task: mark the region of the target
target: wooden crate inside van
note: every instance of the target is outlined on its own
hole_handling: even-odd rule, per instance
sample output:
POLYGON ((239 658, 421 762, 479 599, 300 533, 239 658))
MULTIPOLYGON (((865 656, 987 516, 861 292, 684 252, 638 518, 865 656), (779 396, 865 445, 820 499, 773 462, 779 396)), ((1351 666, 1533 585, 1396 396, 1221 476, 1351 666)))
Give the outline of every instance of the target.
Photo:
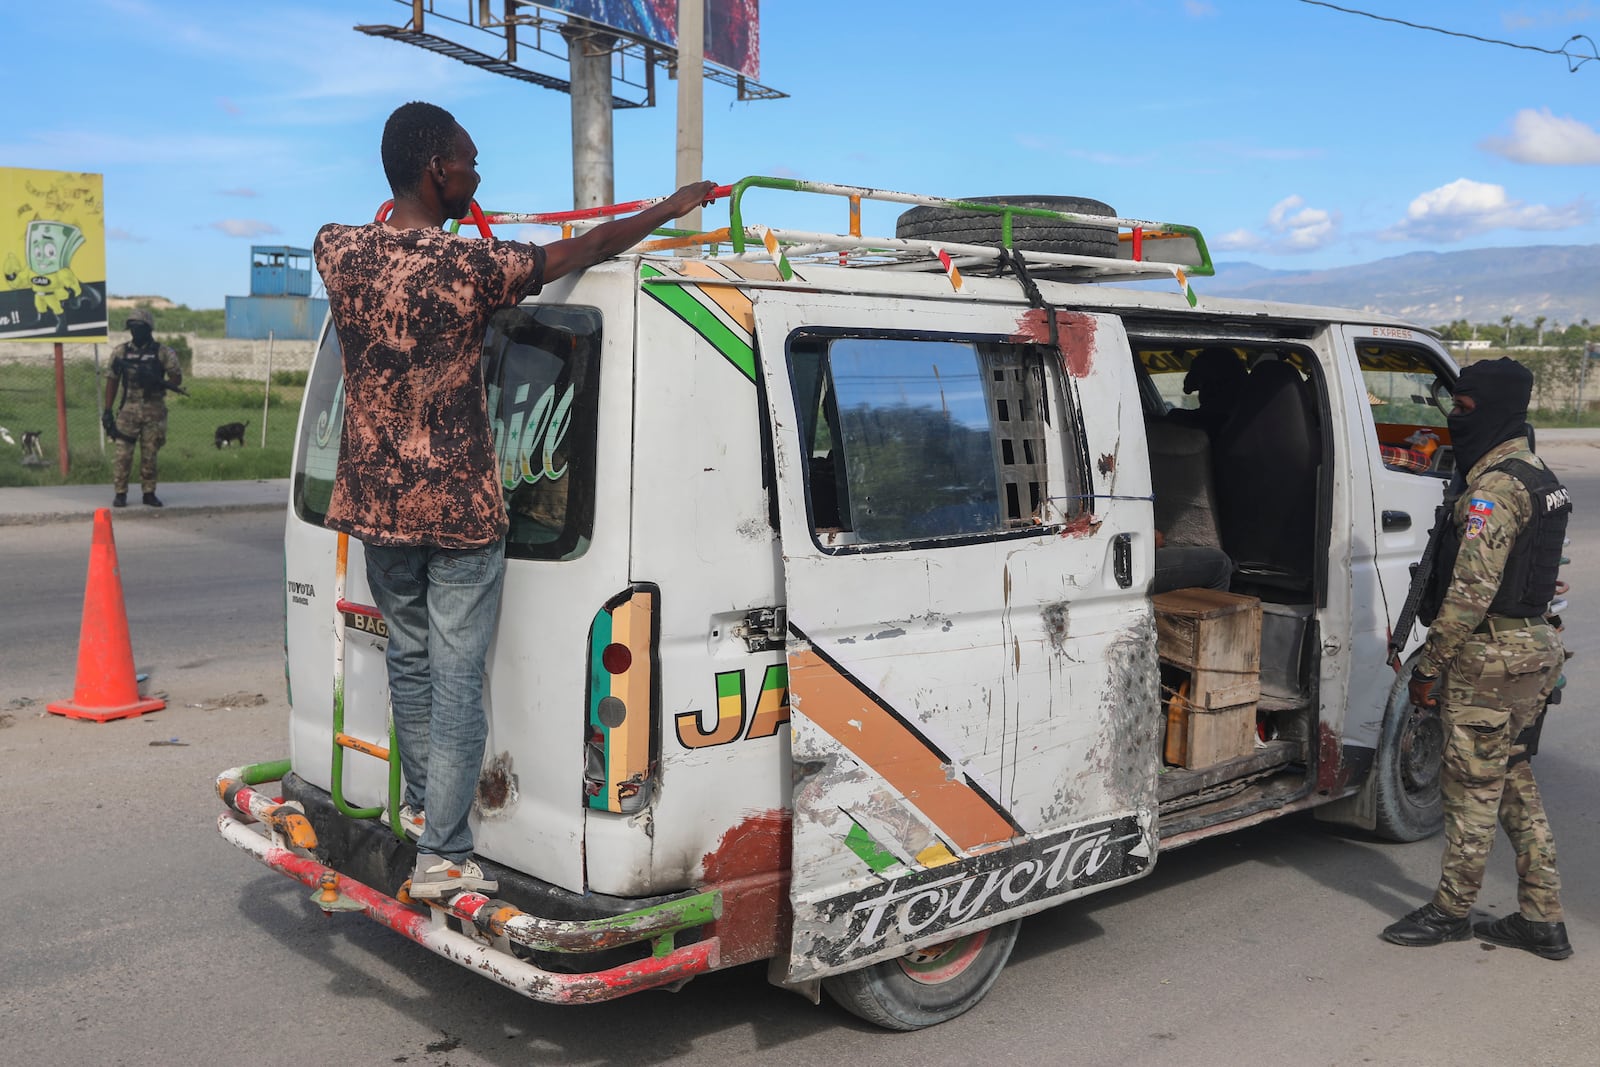
POLYGON ((1156 595, 1152 599, 1156 614, 1158 653, 1163 662, 1179 670, 1187 677, 1177 714, 1169 716, 1167 762, 1190 768, 1209 766, 1253 752, 1256 730, 1256 709, 1260 691, 1260 655, 1261 609, 1258 599, 1207 589, 1184 589, 1156 595))
POLYGON ((1196 709, 1218 709, 1256 702, 1260 694, 1261 607, 1258 599, 1206 588, 1173 590, 1151 597, 1155 611, 1159 658, 1191 674, 1189 701, 1196 709))

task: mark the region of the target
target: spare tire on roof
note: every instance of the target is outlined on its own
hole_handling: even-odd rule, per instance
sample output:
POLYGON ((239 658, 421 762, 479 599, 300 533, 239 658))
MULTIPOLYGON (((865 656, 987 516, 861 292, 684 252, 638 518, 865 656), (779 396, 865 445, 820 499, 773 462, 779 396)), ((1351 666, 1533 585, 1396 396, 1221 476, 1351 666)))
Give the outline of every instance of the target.
MULTIPOLYGON (((1012 220, 1012 246, 1025 251, 1086 255, 1114 258, 1118 255, 1118 233, 1115 227, 1079 223, 1056 219, 1017 215, 1012 220)), ((997 246, 1001 240, 1002 215, 937 206, 917 206, 899 215, 895 231, 898 238, 997 246)), ((1080 197, 1041 195, 1009 195, 964 198, 970 202, 1050 210, 1085 215, 1116 217, 1116 212, 1104 202, 1080 197)))

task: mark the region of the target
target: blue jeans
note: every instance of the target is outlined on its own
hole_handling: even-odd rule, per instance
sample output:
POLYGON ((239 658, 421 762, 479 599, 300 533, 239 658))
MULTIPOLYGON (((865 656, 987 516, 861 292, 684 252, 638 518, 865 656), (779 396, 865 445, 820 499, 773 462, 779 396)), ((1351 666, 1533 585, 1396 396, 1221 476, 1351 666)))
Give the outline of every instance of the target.
POLYGON ((382 612, 389 631, 386 661, 396 738, 406 784, 403 802, 427 814, 418 850, 462 862, 473 854, 473 842, 468 820, 482 766, 487 730, 483 693, 486 653, 495 627, 504 574, 503 540, 481 548, 452 549, 424 546, 365 546, 366 573, 376 607, 382 612))

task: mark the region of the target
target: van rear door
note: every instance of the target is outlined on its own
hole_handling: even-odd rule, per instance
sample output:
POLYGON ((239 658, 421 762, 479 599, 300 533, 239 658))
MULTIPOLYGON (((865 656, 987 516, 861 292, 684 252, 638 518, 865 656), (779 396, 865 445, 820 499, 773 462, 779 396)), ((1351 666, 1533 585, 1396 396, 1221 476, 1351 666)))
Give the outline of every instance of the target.
POLYGON ((1154 555, 1143 425, 1126 337, 1116 317, 1058 311, 1059 350, 1046 347, 1043 312, 974 303, 765 291, 756 297, 756 320, 770 429, 784 561, 794 770, 791 983, 849 970, 990 926, 1149 872, 1153 862, 1159 736, 1154 639, 1147 589, 1154 555))

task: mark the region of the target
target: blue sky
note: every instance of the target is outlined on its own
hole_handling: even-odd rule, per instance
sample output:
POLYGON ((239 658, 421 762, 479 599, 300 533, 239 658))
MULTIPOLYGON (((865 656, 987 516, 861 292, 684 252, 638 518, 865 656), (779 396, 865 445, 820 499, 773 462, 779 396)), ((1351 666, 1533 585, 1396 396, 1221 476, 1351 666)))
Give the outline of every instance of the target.
MULTIPOLYGON (((1101 198, 1125 215, 1200 225, 1218 258, 1293 270, 1336 266, 1414 251, 1600 242, 1594 190, 1600 175, 1600 61, 1570 72, 1563 57, 1478 43, 1361 18, 1294 0, 1014 0, 986 5, 928 0, 762 0, 761 82, 792 94, 787 100, 735 103, 731 89, 707 84, 705 176, 720 181, 767 173, 944 195, 1060 193, 1101 198)), ((75 5, 6 4, 8 121, 0 131, 0 165, 104 173, 110 292, 161 295, 202 308, 247 291, 250 243, 307 245, 323 221, 365 221, 388 193, 377 154, 382 122, 399 102, 423 98, 451 109, 480 145, 481 203, 496 210, 552 210, 571 206, 569 98, 351 30, 356 23, 404 22, 410 8, 388 0, 80 0, 75 5)), ((1347 0, 1344 6, 1554 50, 1575 33, 1600 39, 1600 0, 1347 0)), ((616 112, 616 190, 622 200, 670 192, 674 184, 674 86, 663 79, 657 108, 616 112)), ((822 199, 751 195, 746 221, 798 228, 843 229, 845 210, 822 199)), ((894 209, 867 210, 868 232, 892 232, 894 209)), ((469 0, 435 0, 442 10, 466 9, 469 0)))

